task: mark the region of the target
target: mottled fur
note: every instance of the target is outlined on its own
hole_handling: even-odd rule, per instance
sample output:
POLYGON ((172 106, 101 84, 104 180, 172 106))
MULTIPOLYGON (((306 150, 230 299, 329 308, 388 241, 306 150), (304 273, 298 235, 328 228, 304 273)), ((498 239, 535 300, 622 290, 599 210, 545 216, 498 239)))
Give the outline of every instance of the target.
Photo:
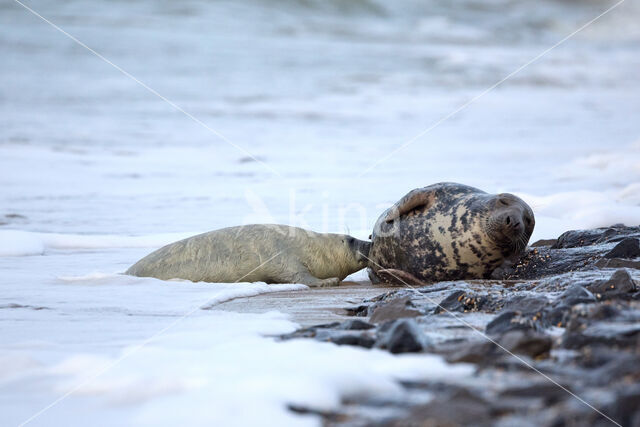
POLYGON ((220 282, 234 282, 301 283, 313 286, 335 286, 348 275, 366 267, 370 243, 342 234, 317 233, 299 228, 279 225, 247 225, 218 230, 191 237, 165 246, 146 256, 128 269, 125 274, 163 279, 184 279, 193 281, 220 282))
POLYGON ((423 281, 429 282, 470 278, 486 278, 507 260, 521 254, 526 246, 534 227, 534 217, 530 207, 522 200, 510 194, 491 195, 473 187, 452 183, 440 183, 412 191, 380 216, 374 227, 369 267, 370 278, 375 281, 379 280, 375 273, 380 269, 395 269, 404 271, 423 281))

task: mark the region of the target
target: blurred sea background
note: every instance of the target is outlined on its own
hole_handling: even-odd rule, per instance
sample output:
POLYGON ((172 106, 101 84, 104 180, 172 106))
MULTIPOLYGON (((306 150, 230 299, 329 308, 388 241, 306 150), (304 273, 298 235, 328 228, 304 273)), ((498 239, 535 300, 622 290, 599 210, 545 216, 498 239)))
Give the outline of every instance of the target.
MULTIPOLYGON (((199 232, 245 223, 274 222, 366 237, 379 214, 409 190, 441 181, 461 182, 494 193, 512 191, 533 206, 538 223, 532 240, 555 237, 568 229, 640 223, 640 1, 626 0, 572 36, 568 37, 617 3, 597 0, 488 0, 422 1, 340 0, 170 1, 36 0, 23 3, 113 63, 106 62, 12 0, 0 0, 0 278, 3 329, 0 403, 11 422, 21 422, 82 379, 118 359, 127 349, 163 328, 200 301, 277 290, 259 285, 211 285, 163 282, 117 275, 143 255, 166 243, 199 232), (115 65, 140 81, 128 78, 115 65)), ((174 412, 193 422, 258 421, 268 414, 286 424, 302 422, 282 408, 303 390, 318 390, 328 407, 347 390, 376 388, 357 377, 349 384, 326 380, 336 373, 291 372, 291 363, 275 364, 262 385, 285 384, 276 395, 254 391, 255 411, 202 412, 198 402, 210 402, 214 395, 223 407, 243 407, 247 381, 258 374, 251 368, 202 385, 238 362, 251 366, 281 359, 286 352, 260 334, 291 331, 294 325, 276 315, 198 314, 182 324, 181 335, 137 353, 77 393, 36 420, 68 425, 70 414, 102 414, 100 422, 166 423, 174 412), (206 334, 239 326, 240 332, 217 337, 219 343, 249 334, 251 343, 237 342, 236 356, 248 348, 278 348, 261 360, 216 357, 222 353, 206 334)), ((381 371, 355 350, 328 350, 321 343, 306 343, 301 354, 353 351, 359 355, 338 368, 341 375, 358 375, 359 370, 381 371)), ((401 359, 384 356, 385 370, 410 371, 401 359)))

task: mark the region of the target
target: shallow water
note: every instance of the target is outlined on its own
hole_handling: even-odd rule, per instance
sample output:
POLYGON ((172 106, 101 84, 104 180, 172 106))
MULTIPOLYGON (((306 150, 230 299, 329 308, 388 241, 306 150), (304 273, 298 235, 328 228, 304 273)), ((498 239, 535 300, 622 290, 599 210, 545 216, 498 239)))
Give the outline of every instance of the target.
MULTIPOLYGON (((11 423, 19 423, 69 389, 74 380, 85 377, 204 301, 274 290, 261 285, 204 285, 130 278, 116 274, 155 247, 197 232, 250 222, 276 222, 366 237, 382 210, 412 188, 442 181, 459 181, 493 192, 508 191, 521 195, 536 211, 537 225, 533 239, 554 237, 566 229, 640 222, 640 102, 638 1, 628 0, 491 91, 483 92, 616 3, 544 1, 379 2, 375 1, 180 2, 34 1, 28 5, 217 132, 211 132, 10 0, 0 3, 0 270, 3 361, 1 404, 11 423), (470 101, 475 101, 414 141, 410 141, 470 101)), ((419 361, 312 343, 285 350, 258 334, 287 332, 296 326, 276 314, 255 315, 196 310, 193 317, 176 325, 175 337, 144 348, 122 372, 111 371, 33 421, 68 425, 71 414, 101 414, 104 424, 165 421, 174 412, 196 424, 213 420, 201 409, 217 398, 227 410, 214 420, 230 421, 246 404, 242 392, 255 389, 255 419, 271 415, 284 423, 316 422, 288 414, 283 405, 295 396, 329 406, 344 394, 365 391, 380 362, 385 366, 385 387, 393 388, 393 377, 408 372, 420 376, 419 361), (240 351, 274 346, 270 364, 282 357, 303 359, 319 352, 344 361, 325 372, 291 371, 291 362, 273 367, 269 378, 257 377, 260 357, 233 360, 240 351), (227 341, 237 352, 217 347, 229 339, 220 329, 245 333, 249 342, 227 341), (264 391, 284 376, 292 380, 279 394, 264 391), (211 360, 234 373, 216 381, 211 360), (236 393, 220 394, 237 382, 236 393), (159 382, 156 389, 139 377, 159 382), (234 357, 215 359, 227 350, 234 357)))

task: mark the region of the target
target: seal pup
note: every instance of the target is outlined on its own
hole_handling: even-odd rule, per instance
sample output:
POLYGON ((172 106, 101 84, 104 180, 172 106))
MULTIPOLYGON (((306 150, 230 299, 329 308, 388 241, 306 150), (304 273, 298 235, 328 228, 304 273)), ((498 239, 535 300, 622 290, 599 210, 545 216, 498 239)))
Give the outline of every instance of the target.
POLYGON ((522 200, 514 195, 506 193, 494 195, 466 185, 454 183, 438 183, 425 187, 412 190, 379 217, 374 227, 369 265, 369 276, 374 283, 380 281, 380 277, 393 282, 393 278, 416 279, 414 283, 467 279, 489 278, 496 268, 514 263, 525 250, 535 225, 534 215, 530 207, 522 200))
POLYGON ((225 228, 198 235, 164 246, 140 260, 128 269, 125 274, 144 277, 152 277, 165 280, 172 279, 184 279, 192 281, 219 282, 229 283, 233 282, 300 283, 315 287, 322 286, 335 286, 348 275, 366 267, 371 244, 344 234, 317 233, 300 228, 281 225, 264 225, 256 224, 225 228))

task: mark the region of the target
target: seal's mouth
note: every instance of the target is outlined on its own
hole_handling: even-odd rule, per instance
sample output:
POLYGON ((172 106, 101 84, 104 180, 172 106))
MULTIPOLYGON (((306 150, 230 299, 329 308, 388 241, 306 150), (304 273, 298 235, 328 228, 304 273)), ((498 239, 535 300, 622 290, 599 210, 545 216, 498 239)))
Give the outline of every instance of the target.
POLYGON ((499 230, 489 231, 488 234, 497 246, 506 254, 518 254, 523 252, 527 246, 530 238, 530 235, 523 231, 518 233, 508 232, 506 233, 499 230))
POLYGON ((514 254, 518 254, 523 252, 527 246, 533 230, 533 222, 520 213, 507 212, 503 212, 499 214, 492 216, 487 223, 487 233, 491 238, 505 253, 514 254))

